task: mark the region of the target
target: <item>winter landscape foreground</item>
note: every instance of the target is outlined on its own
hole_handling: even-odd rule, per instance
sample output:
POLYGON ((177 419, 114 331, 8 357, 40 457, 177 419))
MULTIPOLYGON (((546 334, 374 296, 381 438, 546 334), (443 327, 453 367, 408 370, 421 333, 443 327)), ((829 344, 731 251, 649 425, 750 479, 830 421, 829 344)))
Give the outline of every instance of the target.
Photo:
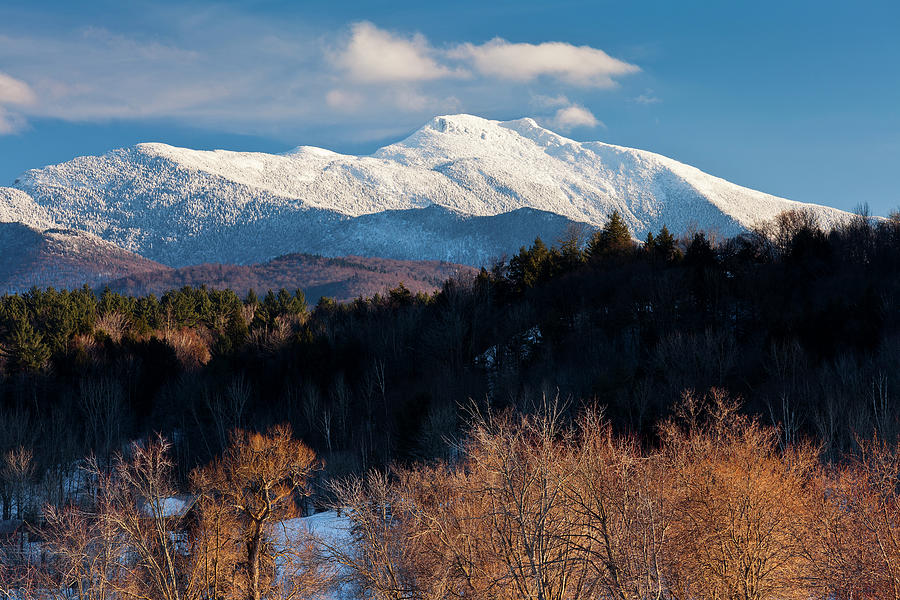
POLYGON ((886 598, 896 581, 892 566, 897 555, 897 447, 878 441, 862 443, 859 461, 836 468, 823 468, 819 448, 786 442, 782 431, 740 414, 737 402, 715 388, 704 399, 686 392, 678 409, 679 417, 660 425, 661 444, 648 451, 633 436, 617 434, 600 412, 584 410, 575 422, 563 426, 559 404, 547 404, 533 416, 476 417, 455 460, 408 467, 330 485, 335 510, 294 518, 297 498, 308 496, 316 467, 314 453, 282 426, 257 435, 236 431, 221 459, 193 472, 191 495, 175 496, 170 444, 161 439, 135 445, 106 470, 93 465, 88 483, 95 509, 73 505, 49 511, 39 539, 4 548, 2 585, 7 598, 307 598, 312 599, 513 598, 886 598))

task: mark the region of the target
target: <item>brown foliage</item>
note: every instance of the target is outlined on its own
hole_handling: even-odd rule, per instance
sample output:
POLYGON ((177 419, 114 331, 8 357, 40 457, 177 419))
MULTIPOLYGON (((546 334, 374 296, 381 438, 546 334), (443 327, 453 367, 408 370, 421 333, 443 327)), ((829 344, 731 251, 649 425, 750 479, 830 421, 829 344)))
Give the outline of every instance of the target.
POLYGON ((665 424, 659 448, 648 449, 626 436, 618 436, 597 412, 587 412, 572 426, 565 427, 552 406, 542 416, 488 418, 477 422, 457 464, 396 471, 392 480, 373 476, 337 488, 354 528, 354 547, 338 553, 342 563, 355 573, 362 589, 376 598, 525 598, 539 600, 586 598, 751 600, 805 598, 823 594, 826 586, 814 567, 822 552, 816 544, 819 505, 824 496, 817 452, 805 445, 781 447, 777 431, 738 414, 737 403, 713 389, 705 407, 696 396, 686 395, 679 420, 665 424))
POLYGON ((206 285, 215 289, 232 289, 242 296, 249 290, 303 289, 309 302, 314 305, 323 295, 340 301, 350 301, 359 297, 369 297, 395 287, 402 281, 413 294, 421 292, 428 294, 437 290, 449 277, 461 274, 475 274, 475 269, 462 265, 433 261, 407 261, 368 257, 349 256, 340 258, 331 258, 299 254, 281 256, 266 263, 251 265, 204 264, 171 270, 167 269, 134 273, 108 283, 113 290, 134 294, 161 293, 186 286, 206 285))
POLYGON ((237 430, 232 433, 231 441, 222 458, 195 472, 193 478, 194 487, 200 496, 195 558, 200 566, 204 588, 213 597, 240 597, 256 600, 276 594, 280 597, 292 597, 302 586, 323 585, 324 573, 314 561, 313 549, 300 539, 294 549, 288 544, 275 544, 274 525, 297 515, 297 498, 308 493, 306 484, 318 465, 314 452, 301 442, 294 439, 289 426, 275 426, 264 434, 237 430), (278 577, 275 566, 281 567, 283 573, 278 577))
POLYGON ((900 479, 900 441, 892 444, 876 439, 870 442, 861 442, 862 454, 848 466, 833 470, 826 484, 827 493, 818 506, 815 543, 820 550, 816 564, 816 574, 825 590, 831 597, 841 600, 866 599, 900 599, 900 479))
POLYGON ((669 541, 679 553, 666 562, 670 582, 677 597, 694 597, 698 595, 717 600, 761 600, 769 598, 809 598, 807 584, 810 567, 804 541, 808 536, 809 524, 805 518, 815 498, 816 454, 804 447, 779 450, 777 432, 739 414, 736 404, 716 389, 710 393, 711 406, 707 420, 697 421, 693 396, 686 396, 687 422, 682 424, 669 423, 664 429, 665 456, 674 479, 672 489, 673 510, 669 541))
POLYGON ((675 417, 662 425, 657 446, 615 432, 598 411, 587 411, 570 423, 555 404, 535 416, 478 416, 454 461, 396 469, 334 484, 337 503, 350 525, 350 539, 319 538, 293 518, 317 463, 314 453, 281 425, 262 434, 235 430, 223 457, 191 475, 195 496, 173 508, 172 466, 164 439, 133 446, 128 457, 116 457, 109 472, 95 467, 96 509, 47 511, 46 548, 53 557, 39 580, 34 569, 0 571, 7 594, 30 588, 87 600, 112 598, 215 599, 310 598, 327 591, 341 575, 345 589, 376 600, 573 600, 578 598, 684 600, 900 599, 900 443, 860 442, 860 455, 847 463, 823 466, 817 449, 794 441, 738 411, 738 402, 715 388, 704 396, 686 393, 675 417))
POLYGON ((185 600, 195 595, 195 584, 185 547, 178 534, 183 531, 186 512, 180 502, 174 501, 177 492, 173 479, 174 464, 170 456, 170 443, 160 437, 145 443, 132 444, 129 457, 119 456, 114 460, 112 471, 104 471, 95 465, 93 471, 98 487, 97 516, 103 535, 102 540, 109 540, 113 547, 105 549, 127 568, 118 570, 107 583, 123 596, 142 599, 185 600))
POLYGON ((162 338, 175 352, 177 358, 184 368, 190 370, 195 370, 209 362, 211 355, 209 348, 211 340, 208 332, 204 329, 194 329, 186 327, 180 328, 167 328, 161 332, 162 338))

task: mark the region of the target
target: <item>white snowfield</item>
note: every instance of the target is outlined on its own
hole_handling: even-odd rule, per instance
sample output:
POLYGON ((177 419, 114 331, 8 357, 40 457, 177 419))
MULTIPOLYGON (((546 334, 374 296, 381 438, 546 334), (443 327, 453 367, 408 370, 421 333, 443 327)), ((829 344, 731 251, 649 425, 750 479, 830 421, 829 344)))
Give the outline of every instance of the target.
POLYGON ((48 211, 34 202, 32 198, 26 193, 14 188, 0 187, 0 223, 23 223, 33 228, 42 230, 52 228, 53 224, 48 211))
POLYGON ((176 266, 206 262, 256 263, 289 252, 306 252, 334 256, 353 254, 408 259, 435 259, 480 265, 531 242, 538 235, 553 243, 572 221, 601 226, 614 209, 620 212, 637 238, 666 224, 676 235, 694 226, 732 235, 790 208, 811 208, 827 227, 847 217, 847 213, 828 207, 798 203, 738 186, 658 154, 596 142, 575 142, 541 127, 529 118, 503 122, 467 115, 439 116, 401 142, 384 147, 370 156, 351 156, 305 145, 283 155, 222 151, 195 151, 153 142, 26 172, 13 185, 34 200, 1 189, 0 219, 17 220, 37 226, 42 218, 64 227, 85 230, 153 260, 176 266))

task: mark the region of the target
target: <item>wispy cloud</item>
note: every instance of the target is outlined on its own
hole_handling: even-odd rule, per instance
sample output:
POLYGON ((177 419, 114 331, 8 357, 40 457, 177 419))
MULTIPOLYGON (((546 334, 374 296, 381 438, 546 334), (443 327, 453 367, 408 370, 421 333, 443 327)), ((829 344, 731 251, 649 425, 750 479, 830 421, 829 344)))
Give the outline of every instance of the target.
POLYGON ((554 78, 575 86, 607 88, 617 86, 614 78, 638 72, 640 67, 611 57, 605 51, 587 46, 576 46, 562 42, 549 42, 537 44, 521 43, 511 43, 499 37, 481 45, 466 43, 451 51, 450 55, 470 62, 483 75, 507 80, 528 82, 543 76, 554 78))
POLYGON ((421 33, 389 31, 369 22, 352 23, 333 31, 287 29, 275 23, 210 12, 171 19, 173 30, 126 34, 97 27, 71 31, 22 34, 0 24, 0 135, 21 129, 29 117, 88 122, 118 120, 165 119, 223 131, 295 137, 313 129, 332 128, 338 138, 362 140, 386 131, 404 131, 441 112, 467 112, 516 115, 536 110, 561 128, 592 127, 600 123, 584 105, 583 92, 614 88, 620 79, 639 71, 639 67, 612 57, 600 49, 560 42, 512 43, 499 38, 478 44, 462 40, 437 46, 421 33))
POLYGON ((0 105, 0 135, 6 135, 18 132, 24 128, 26 124, 25 119, 19 114, 9 111, 0 105))
POLYGON ((0 104, 27 105, 33 104, 37 98, 30 86, 26 83, 20 80, 14 78, 0 71, 0 104))
POLYGON ((9 107, 26 107, 34 104, 38 97, 27 83, 0 72, 0 135, 14 133, 22 129, 25 123, 24 117, 20 113, 12 111, 9 107))
POLYGON ((634 98, 635 102, 646 105, 655 104, 662 102, 662 100, 653 93, 653 90, 647 90, 646 92, 634 98))
POLYGON ((562 94, 551 96, 539 94, 532 94, 530 104, 537 109, 544 109, 555 108, 572 104, 568 97, 562 94))

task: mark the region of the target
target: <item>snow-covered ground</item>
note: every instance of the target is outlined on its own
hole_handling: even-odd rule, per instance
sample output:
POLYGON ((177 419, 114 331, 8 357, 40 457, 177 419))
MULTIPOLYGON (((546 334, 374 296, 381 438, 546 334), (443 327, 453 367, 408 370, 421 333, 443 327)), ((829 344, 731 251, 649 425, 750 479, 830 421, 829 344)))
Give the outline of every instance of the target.
POLYGON ((441 259, 478 265, 495 255, 514 252, 539 234, 552 242, 571 221, 600 226, 614 209, 621 213, 637 238, 666 224, 676 234, 693 225, 731 235, 789 208, 810 207, 827 226, 847 216, 832 208, 797 203, 736 185, 658 154, 596 142, 576 142, 539 126, 529 118, 503 122, 466 115, 437 117, 403 141, 382 148, 370 156, 352 156, 304 146, 282 155, 224 151, 195 151, 152 142, 29 171, 0 195, 0 219, 16 220, 42 227, 48 221, 89 232, 146 257, 174 266, 207 262, 259 262, 284 253, 300 251, 328 255, 360 254, 412 259, 441 259))
MULTIPOLYGON (((327 511, 308 516, 283 521, 275 525, 275 546, 281 545, 296 546, 302 543, 302 540, 311 534, 326 545, 334 547, 347 545, 351 543, 351 521, 345 516, 340 516, 334 511, 327 511)), ((350 600, 358 596, 353 593, 352 586, 348 582, 336 581, 334 587, 320 600, 350 600)))

